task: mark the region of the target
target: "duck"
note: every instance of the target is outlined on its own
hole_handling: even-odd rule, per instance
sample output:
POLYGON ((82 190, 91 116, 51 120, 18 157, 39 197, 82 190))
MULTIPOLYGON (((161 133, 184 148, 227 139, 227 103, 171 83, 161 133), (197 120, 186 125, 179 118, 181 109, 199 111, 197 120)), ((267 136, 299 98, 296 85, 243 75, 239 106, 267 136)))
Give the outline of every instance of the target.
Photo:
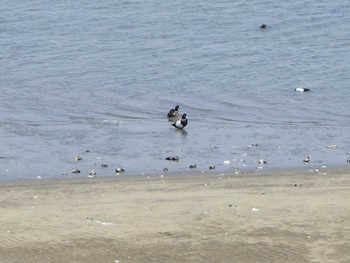
POLYGON ((266 29, 267 27, 267 25, 265 24, 263 24, 259 27, 262 29, 266 29))
POLYGON ((168 118, 172 118, 177 117, 179 110, 179 105, 176 105, 174 109, 170 109, 167 115, 168 118))
POLYGON ((295 91, 302 92, 307 92, 311 90, 308 88, 306 88, 302 86, 297 88, 296 87, 295 91))
POLYGON ((181 130, 186 127, 188 123, 187 114, 185 113, 181 116, 183 117, 179 120, 178 120, 172 124, 174 127, 181 130))
POLYGON ((311 157, 312 156, 308 155, 307 158, 304 159, 303 162, 307 162, 307 163, 311 162, 311 157))

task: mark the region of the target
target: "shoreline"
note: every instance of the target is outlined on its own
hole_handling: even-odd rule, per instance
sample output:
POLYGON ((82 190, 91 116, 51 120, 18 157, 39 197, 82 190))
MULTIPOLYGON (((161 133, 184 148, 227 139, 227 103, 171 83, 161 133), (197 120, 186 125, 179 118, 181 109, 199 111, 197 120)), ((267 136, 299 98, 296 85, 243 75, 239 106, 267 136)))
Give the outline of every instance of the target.
POLYGON ((88 178, 73 178, 42 180, 25 180, 0 183, 0 231, 3 237, 0 241, 0 262, 143 262, 288 262, 348 262, 350 209, 348 203, 350 196, 350 170, 326 169, 323 171, 263 171, 237 174, 229 173, 166 174, 162 177, 154 175, 146 176, 124 176, 88 178))
POLYGON ((125 173, 106 175, 97 175, 94 177, 70 174, 72 175, 64 175, 45 178, 0 178, 0 185, 10 184, 18 182, 45 182, 68 181, 103 180, 113 180, 119 178, 139 178, 139 179, 151 177, 178 177, 179 175, 184 177, 188 176, 205 175, 211 176, 212 175, 233 175, 237 176, 246 175, 271 174, 269 175, 278 174, 309 173, 314 173, 316 174, 333 172, 345 172, 350 171, 350 166, 345 165, 343 166, 330 166, 322 167, 314 165, 307 166, 309 167, 283 168, 267 168, 261 165, 262 169, 234 169, 226 170, 222 169, 204 170, 197 169, 182 171, 156 171, 148 173, 125 173))

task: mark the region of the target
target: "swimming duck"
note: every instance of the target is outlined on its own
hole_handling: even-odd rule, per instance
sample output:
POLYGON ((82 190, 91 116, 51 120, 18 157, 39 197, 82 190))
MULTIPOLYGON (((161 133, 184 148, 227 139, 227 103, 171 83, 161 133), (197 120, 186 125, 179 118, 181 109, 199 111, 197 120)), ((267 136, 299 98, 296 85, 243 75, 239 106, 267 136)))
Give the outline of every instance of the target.
POLYGON ((172 118, 177 117, 177 115, 179 111, 179 105, 176 105, 174 109, 170 109, 170 110, 167 115, 168 118, 172 118))
POLYGON ((265 24, 263 24, 259 27, 262 29, 266 29, 267 27, 267 25, 265 24))
POLYGON ((304 159, 303 162, 308 162, 306 163, 311 162, 311 156, 309 155, 308 154, 307 158, 304 159))
POLYGON ((187 117, 186 113, 185 112, 182 116, 181 120, 178 120, 172 124, 175 128, 180 129, 182 130, 188 123, 188 121, 186 117, 187 117))
POLYGON ((307 92, 311 90, 308 88, 306 88, 302 86, 297 88, 296 87, 295 91, 302 92, 307 92))

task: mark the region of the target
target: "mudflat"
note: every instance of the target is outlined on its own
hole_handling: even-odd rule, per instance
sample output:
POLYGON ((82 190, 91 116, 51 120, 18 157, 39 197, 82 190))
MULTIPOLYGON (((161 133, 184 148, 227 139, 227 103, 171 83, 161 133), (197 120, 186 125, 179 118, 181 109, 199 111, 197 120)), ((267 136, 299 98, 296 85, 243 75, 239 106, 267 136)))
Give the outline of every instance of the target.
POLYGON ((39 181, 0 182, 0 262, 113 262, 243 262, 248 263, 295 262, 350 262, 350 170, 325 170, 323 171, 280 171, 237 174, 185 174, 143 177, 131 176, 125 177, 39 181))

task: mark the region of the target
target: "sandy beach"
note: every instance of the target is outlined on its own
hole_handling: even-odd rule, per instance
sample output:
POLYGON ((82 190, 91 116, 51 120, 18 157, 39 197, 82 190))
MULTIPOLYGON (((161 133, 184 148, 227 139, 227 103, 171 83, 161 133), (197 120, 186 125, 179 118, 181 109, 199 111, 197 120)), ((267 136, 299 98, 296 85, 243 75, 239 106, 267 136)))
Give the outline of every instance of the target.
POLYGON ((141 177, 137 176, 102 178, 0 182, 0 262, 121 262, 270 262, 350 262, 350 171, 341 170, 308 171, 271 172, 262 172, 239 174, 206 174, 172 175, 141 177))

